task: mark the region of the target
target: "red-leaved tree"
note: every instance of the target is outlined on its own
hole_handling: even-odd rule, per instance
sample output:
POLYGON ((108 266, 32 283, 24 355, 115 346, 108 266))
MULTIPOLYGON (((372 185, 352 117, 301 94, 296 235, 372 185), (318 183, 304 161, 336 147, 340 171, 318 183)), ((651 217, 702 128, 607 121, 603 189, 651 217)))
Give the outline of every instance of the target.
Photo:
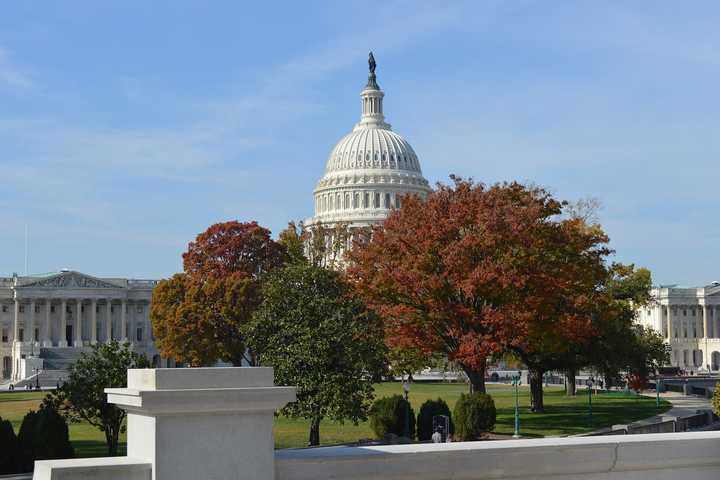
POLYGON ((542 270, 543 248, 554 248, 553 242, 558 240, 547 232, 562 210, 562 205, 544 190, 515 183, 500 184, 489 187, 452 176, 453 185, 440 185, 425 201, 413 196, 405 198, 402 208, 392 212, 382 228, 376 228, 367 242, 357 243, 348 256, 351 263, 347 273, 368 304, 379 312, 386 322, 386 340, 390 347, 406 346, 444 354, 460 365, 469 378, 471 391, 485 392, 484 378, 487 358, 507 348, 516 338, 525 336, 533 330, 531 320, 518 324, 515 316, 526 312, 521 306, 528 301, 528 289, 537 292, 537 286, 552 273, 542 270))
POLYGON ((186 362, 193 366, 209 365, 220 359, 238 366, 245 362, 253 364, 254 359, 245 342, 245 330, 254 312, 261 302, 260 283, 264 275, 283 262, 285 255, 285 248, 271 238, 270 231, 253 222, 244 223, 231 221, 212 225, 189 244, 187 253, 183 253, 184 273, 160 282, 153 292, 151 319, 158 347, 163 356, 186 362))

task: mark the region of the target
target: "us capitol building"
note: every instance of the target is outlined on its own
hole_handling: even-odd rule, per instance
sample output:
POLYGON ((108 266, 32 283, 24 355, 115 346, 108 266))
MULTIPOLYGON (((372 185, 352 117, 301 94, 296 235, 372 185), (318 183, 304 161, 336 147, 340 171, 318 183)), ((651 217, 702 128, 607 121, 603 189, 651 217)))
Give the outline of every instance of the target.
POLYGON ((70 364, 92 345, 113 340, 130 343, 135 351, 145 355, 157 366, 172 366, 173 362, 160 358, 152 340, 149 313, 152 290, 158 281, 114 278, 98 278, 70 270, 64 270, 58 273, 44 276, 17 276, 0 278, 0 356, 2 360, 2 379, 16 382, 30 377, 39 371, 43 372, 41 377, 45 383, 53 384, 65 375, 70 364))

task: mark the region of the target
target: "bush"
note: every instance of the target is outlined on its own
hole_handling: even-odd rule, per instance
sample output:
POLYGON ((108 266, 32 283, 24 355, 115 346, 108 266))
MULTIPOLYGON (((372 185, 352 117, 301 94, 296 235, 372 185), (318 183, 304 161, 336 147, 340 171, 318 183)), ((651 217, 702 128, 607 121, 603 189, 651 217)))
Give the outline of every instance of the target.
POLYGON ((0 474, 9 474, 18 473, 17 467, 18 463, 18 443, 17 438, 9 420, 3 420, 0 416, 0 474))
POLYGON ((20 458, 19 467, 21 472, 28 472, 33 470, 35 460, 61 459, 74 457, 74 451, 69 440, 68 426, 64 418, 56 410, 41 407, 38 412, 30 411, 23 419, 18 436, 20 458))
POLYGON ((446 402, 439 398, 436 400, 428 400, 421 405, 417 419, 417 430, 418 440, 423 441, 431 440, 432 434, 433 420, 433 416, 444 415, 450 418, 449 432, 446 433, 454 434, 454 426, 450 410, 446 402))
MULTIPOLYGON (((712 400, 712 408, 715 415, 720 416, 720 382, 719 382, 715 384, 712 400)), ((663 386, 665 386, 664 383, 663 386)))
POLYGON ((496 410, 494 402, 491 396, 481 393, 474 393, 470 394, 462 394, 456 404, 454 410, 454 415, 456 438, 461 441, 468 441, 475 440, 480 437, 483 433, 490 431, 494 428, 496 420, 496 410))
POLYGON ((370 425, 373 431, 379 439, 384 439, 391 434, 399 436, 405 436, 405 425, 406 419, 409 420, 409 426, 410 438, 413 438, 415 433, 415 415, 413 410, 409 403, 404 399, 402 395, 393 395, 393 396, 381 398, 375 401, 370 410, 370 425))

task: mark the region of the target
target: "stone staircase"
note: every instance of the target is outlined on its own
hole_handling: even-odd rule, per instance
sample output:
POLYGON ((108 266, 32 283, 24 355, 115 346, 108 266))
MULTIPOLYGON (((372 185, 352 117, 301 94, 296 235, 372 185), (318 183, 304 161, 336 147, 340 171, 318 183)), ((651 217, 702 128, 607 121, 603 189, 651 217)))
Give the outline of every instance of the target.
POLYGON ((65 348, 59 348, 41 348, 39 356, 43 361, 43 370, 61 370, 65 371, 69 370, 70 366, 78 360, 81 354, 92 350, 88 347, 80 348, 69 347, 65 348))

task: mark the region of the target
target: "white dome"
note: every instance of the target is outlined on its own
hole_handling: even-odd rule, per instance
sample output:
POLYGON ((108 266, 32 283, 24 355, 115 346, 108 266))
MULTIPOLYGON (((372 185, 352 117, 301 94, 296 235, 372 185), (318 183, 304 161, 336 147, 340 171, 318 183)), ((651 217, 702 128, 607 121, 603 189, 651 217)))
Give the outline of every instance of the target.
POLYGON ((424 198, 431 190, 426 179, 422 175, 418 157, 408 142, 400 135, 392 131, 391 126, 384 121, 383 108, 383 94, 376 82, 372 66, 368 82, 361 94, 362 112, 360 122, 334 146, 327 160, 324 176, 320 179, 315 190, 315 215, 308 223, 347 223, 353 226, 365 226, 382 222, 392 208, 400 207, 401 197, 408 194, 416 194, 424 198))

